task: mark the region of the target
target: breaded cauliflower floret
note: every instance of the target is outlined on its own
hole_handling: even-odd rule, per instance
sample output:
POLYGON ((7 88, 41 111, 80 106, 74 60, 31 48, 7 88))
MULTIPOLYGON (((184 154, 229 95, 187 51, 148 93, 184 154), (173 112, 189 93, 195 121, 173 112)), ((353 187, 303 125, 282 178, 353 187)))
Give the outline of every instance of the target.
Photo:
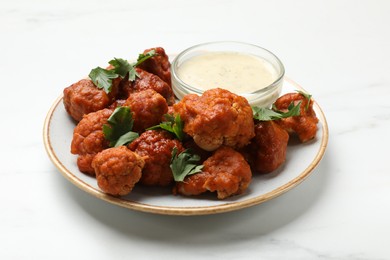
POLYGON ((149 130, 141 134, 139 138, 138 138, 128 145, 129 149, 135 152, 139 155, 145 158, 145 164, 140 182, 145 185, 152 186, 167 186, 173 183, 173 174, 170 165, 172 154, 172 150, 176 147, 179 153, 183 151, 184 149, 181 142, 171 136, 171 134, 165 131, 149 130))
POLYGON ((92 167, 94 168, 98 185, 104 192, 116 196, 121 196, 129 194, 132 190, 135 184, 140 180, 142 173, 141 173, 145 163, 141 157, 124 146, 119 146, 121 147, 109 148, 104 150, 95 156, 92 162, 92 167))
POLYGON ((193 195, 198 195, 207 191, 213 192, 217 192, 218 199, 224 199, 231 196, 241 194, 247 189, 251 181, 252 173, 249 165, 241 154, 230 147, 222 146, 214 152, 215 153, 203 163, 204 167, 201 173, 196 173, 185 178, 183 182, 177 182, 173 192, 188 196, 193 195))
POLYGON ((133 127, 133 131, 138 132, 143 132, 147 128, 154 126, 160 123, 163 116, 168 110, 168 106, 165 99, 161 95, 155 91, 151 89, 147 89, 142 91, 131 94, 124 104, 124 106, 129 106, 133 115, 134 123, 133 127))
POLYGON ((282 111, 286 111, 291 103, 297 104, 300 100, 302 102, 300 106, 300 115, 281 119, 275 121, 290 133, 296 133, 301 142, 305 142, 310 140, 314 138, 316 134, 317 130, 317 125, 318 121, 319 121, 313 108, 313 100, 310 100, 310 103, 308 103, 308 99, 303 95, 299 93, 289 93, 280 97, 275 101, 274 105, 276 109, 282 111))
POLYGON ((286 154, 289 136, 286 130, 273 121, 261 121, 255 124, 255 132, 256 136, 252 139, 250 144, 246 147, 244 149, 246 155, 250 164, 255 171, 261 173, 269 173, 275 170, 285 162, 286 158, 286 154))
POLYGON ((234 148, 240 148, 248 144, 250 139, 254 137, 254 126, 252 109, 247 100, 242 97, 232 93, 227 90, 216 88, 204 92, 202 96, 198 96, 194 94, 186 95, 180 102, 173 105, 174 112, 179 113, 184 123, 184 131, 193 138, 196 144, 203 149, 209 151, 215 150, 222 145, 225 145, 234 148))
POLYGON ((95 155, 104 149, 108 147, 108 141, 105 139, 102 128, 104 124, 106 124, 108 119, 112 113, 112 109, 103 109, 84 116, 82 120, 78 123, 74 130, 73 134, 73 138, 71 144, 71 154, 79 154, 77 161, 78 167, 80 171, 91 175, 95 175, 95 172, 91 165, 93 159, 95 155))
POLYGON ((169 58, 167 54, 165 52, 164 48, 160 47, 156 47, 154 48, 147 49, 142 53, 146 54, 151 51, 154 50, 156 54, 157 55, 153 57, 148 59, 139 65, 138 67, 148 72, 156 75, 160 78, 170 86, 171 86, 171 75, 169 58))
POLYGON ((64 97, 63 102, 66 110, 71 117, 77 121, 80 121, 84 115, 103 109, 110 105, 113 101, 111 95, 107 95, 105 91, 101 89, 98 89, 90 79, 83 79, 79 81, 64 89, 63 93, 64 97))
POLYGON ((139 68, 136 68, 137 75, 138 75, 134 81, 128 81, 122 85, 122 96, 127 97, 133 93, 148 89, 152 89, 154 90, 165 98, 168 105, 172 105, 175 101, 174 94, 172 89, 170 85, 161 79, 156 75, 139 68))

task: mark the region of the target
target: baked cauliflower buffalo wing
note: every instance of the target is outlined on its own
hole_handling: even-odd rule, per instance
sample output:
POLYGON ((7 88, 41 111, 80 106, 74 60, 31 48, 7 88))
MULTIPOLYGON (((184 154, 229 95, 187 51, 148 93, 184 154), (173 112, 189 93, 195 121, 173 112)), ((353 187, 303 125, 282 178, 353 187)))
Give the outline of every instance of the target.
POLYGON ((64 89, 63 93, 65 98, 63 100, 65 109, 71 117, 77 121, 80 121, 84 115, 100 110, 107 107, 114 101, 111 95, 106 94, 105 90, 98 89, 90 79, 83 79, 79 81, 64 89))
POLYGON ((138 138, 128 145, 129 149, 133 151, 144 158, 145 162, 140 183, 149 186, 167 186, 173 183, 173 175, 170 166, 172 151, 175 146, 180 154, 184 149, 181 142, 171 136, 171 134, 165 131, 149 130, 142 133, 139 138, 138 138))
POLYGON ((148 89, 152 89, 163 96, 166 100, 169 106, 170 105, 174 104, 175 100, 174 94, 172 89, 170 85, 165 82, 156 75, 139 68, 135 68, 138 75, 134 81, 127 81, 121 85, 121 92, 122 92, 121 96, 126 98, 133 93, 141 91, 148 89))
POLYGON ((139 92, 132 93, 123 105, 130 107, 133 114, 134 123, 133 126, 133 131, 138 132, 143 132, 147 128, 151 127, 160 123, 163 116, 168 110, 168 106, 165 99, 160 94, 155 91, 151 89, 147 89, 139 92))
POLYGON ((252 173, 249 165, 241 154, 230 147, 222 146, 216 150, 212 156, 211 156, 203 163, 204 167, 201 173, 194 174, 186 177, 183 182, 177 182, 173 192, 188 196, 193 195, 198 195, 208 191, 213 192, 217 192, 218 199, 224 199, 231 196, 241 194, 247 189, 251 181, 252 173))
POLYGON ((300 115, 281 119, 276 121, 276 122, 290 133, 295 133, 298 137, 301 142, 305 142, 310 140, 314 138, 317 131, 317 127, 318 119, 313 108, 313 102, 310 98, 310 100, 300 93, 289 93, 280 97, 275 101, 274 106, 277 110, 286 111, 291 103, 297 104, 301 100, 300 111, 300 115))
POLYGON ((92 162, 92 166, 95 171, 98 185, 104 192, 116 196, 121 196, 126 195, 131 192, 135 184, 140 180, 145 162, 141 157, 124 146, 119 146, 121 147, 109 148, 98 153, 94 158, 92 162))
POLYGON ((187 95, 179 102, 173 105, 174 112, 179 114, 184 123, 184 132, 191 136, 199 147, 208 151, 212 151, 224 145, 234 148, 240 148, 248 144, 250 139, 254 137, 254 126, 252 109, 247 100, 242 97, 232 93, 227 90, 216 88, 204 92, 202 96, 191 94, 187 95))
POLYGON ((171 75, 169 58, 165 51, 162 47, 155 47, 157 48, 152 48, 144 50, 144 54, 146 54, 151 51, 154 50, 156 54, 157 55, 153 57, 148 59, 139 65, 138 67, 148 72, 156 75, 160 78, 170 86, 171 86, 171 75))
POLYGON ((261 121, 255 124, 255 137, 251 141, 251 142, 244 150, 247 158, 254 171, 261 173, 269 173, 275 170, 285 162, 286 158, 286 154, 289 137, 289 135, 286 130, 273 121, 261 121))
POLYGON ((73 138, 71 144, 71 154, 78 154, 77 164, 80 171, 95 176, 95 171, 91 165, 93 159, 96 154, 107 148, 109 144, 106 140, 102 129, 103 125, 107 123, 108 118, 109 118, 113 111, 110 109, 103 109, 98 111, 90 113, 84 116, 82 120, 78 123, 74 130, 73 134, 73 138))

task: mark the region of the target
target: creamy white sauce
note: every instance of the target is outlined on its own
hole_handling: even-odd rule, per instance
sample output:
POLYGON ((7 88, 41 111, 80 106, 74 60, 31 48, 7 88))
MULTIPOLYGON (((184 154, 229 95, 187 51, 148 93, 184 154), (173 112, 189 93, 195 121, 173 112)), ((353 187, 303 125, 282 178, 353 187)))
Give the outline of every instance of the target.
POLYGON ((192 87, 205 90, 218 87, 226 89, 236 94, 246 93, 250 93, 268 86, 276 80, 277 74, 273 66, 268 62, 262 58, 246 54, 234 52, 213 52, 196 56, 191 58, 182 63, 177 73, 181 80, 192 87))

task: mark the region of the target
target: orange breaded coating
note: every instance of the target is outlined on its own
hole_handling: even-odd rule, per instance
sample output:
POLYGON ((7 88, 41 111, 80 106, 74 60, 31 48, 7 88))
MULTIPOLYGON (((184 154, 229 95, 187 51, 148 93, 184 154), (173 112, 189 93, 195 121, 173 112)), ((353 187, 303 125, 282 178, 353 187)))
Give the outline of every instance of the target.
POLYGON ((254 137, 254 128, 253 115, 251 107, 246 99, 242 97, 232 93, 227 90, 216 88, 204 92, 202 96, 198 96, 194 94, 187 95, 179 102, 173 105, 174 113, 179 113, 184 123, 184 132, 192 137, 197 145, 203 149, 209 151, 215 150, 222 145, 225 145, 234 148, 240 148, 248 144, 250 139, 254 137))
POLYGON ((149 130, 141 134, 139 138, 138 138, 128 145, 129 149, 135 152, 139 155, 145 158, 145 164, 140 182, 145 185, 152 186, 167 186, 173 183, 173 175, 170 167, 170 163, 172 155, 172 151, 175 146, 178 150, 178 154, 184 150, 181 142, 171 136, 171 134, 165 131, 149 130))
POLYGON ((249 156, 248 160, 254 170, 260 173, 269 173, 275 170, 285 162, 286 158, 286 154, 289 137, 288 133, 283 128, 273 121, 259 121, 255 126, 255 132, 256 136, 252 139, 250 144, 244 149, 249 156))
POLYGON ((124 146, 119 146, 121 147, 109 148, 104 150, 95 156, 92 162, 92 166, 96 173, 96 177, 98 185, 104 192, 116 196, 121 196, 129 194, 132 190, 135 184, 140 180, 142 173, 141 173, 145 163, 141 157, 124 146))
POLYGON ((174 192, 184 195, 190 196, 191 195, 198 195, 206 191, 217 192, 218 199, 224 199, 231 196, 241 194, 247 189, 251 181, 252 175, 251 170, 249 165, 241 154, 230 147, 222 146, 214 152, 215 153, 203 163, 204 167, 201 173, 191 175, 185 178, 183 182, 177 182, 174 192))
POLYGON ((308 105, 308 99, 303 95, 299 93, 289 93, 280 97, 276 100, 274 104, 275 108, 281 111, 287 111, 288 107, 292 102, 296 105, 300 101, 302 101, 300 108, 300 116, 290 117, 275 121, 290 133, 296 133, 301 142, 305 142, 310 140, 314 138, 317 131, 317 127, 318 119, 313 108, 313 103, 312 99, 308 105))
POLYGON ((158 76, 148 72, 139 68, 135 68, 136 72, 137 72, 138 76, 133 82, 129 81, 125 84, 122 85, 122 92, 125 93, 121 95, 127 97, 133 93, 148 89, 152 89, 163 96, 166 100, 169 106, 170 105, 174 104, 175 100, 174 94, 172 89, 170 85, 169 85, 161 79, 158 76))
POLYGON ((138 67, 146 71, 156 75, 160 78, 170 86, 171 86, 171 75, 169 58, 162 47, 158 47, 154 48, 147 49, 142 53, 146 54, 152 50, 156 50, 155 51, 157 55, 153 57, 148 59, 139 65, 138 67))
POLYGON ((108 148, 108 141, 106 141, 103 133, 102 126, 107 123, 108 119, 112 113, 112 109, 103 109, 98 111, 85 115, 81 121, 77 125, 74 130, 73 134, 73 138, 71 144, 71 154, 79 154, 77 161, 78 166, 80 171, 91 175, 95 175, 95 171, 91 165, 93 159, 96 154, 106 148, 108 148))
POLYGON ((104 90, 98 89, 90 79, 83 79, 79 81, 64 89, 63 93, 64 95, 63 101, 65 108, 69 115, 77 121, 80 121, 84 115, 103 109, 110 105, 114 101, 104 90))
POLYGON ((176 184, 173 190, 174 195, 175 194, 179 194, 187 196, 192 196, 199 195, 208 191, 204 184, 205 184, 208 179, 212 178, 212 174, 208 172, 202 171, 202 172, 191 175, 186 177, 183 181, 184 182, 176 182, 176 184))
POLYGON ((124 104, 124 106, 129 106, 133 115, 134 122, 133 127, 133 131, 138 132, 143 132, 147 128, 154 126, 160 123, 163 116, 168 110, 168 106, 165 99, 160 94, 155 91, 151 89, 147 89, 142 91, 131 94, 124 104))

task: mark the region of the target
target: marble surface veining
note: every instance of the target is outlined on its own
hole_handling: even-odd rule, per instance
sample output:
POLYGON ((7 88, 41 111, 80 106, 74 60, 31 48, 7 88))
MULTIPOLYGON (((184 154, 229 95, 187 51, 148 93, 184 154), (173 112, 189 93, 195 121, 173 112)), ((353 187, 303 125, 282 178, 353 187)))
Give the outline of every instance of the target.
POLYGON ((271 259, 318 259, 379 260, 390 259, 390 172, 388 147, 390 143, 390 32, 390 2, 385 0, 367 1, 281 1, 220 0, 214 1, 120 1, 83 1, 15 0, 0 2, 0 21, 1 135, 0 200, 2 208, 0 215, 0 259, 271 259), (51 105, 64 88, 88 74, 90 69, 105 63, 113 57, 125 57, 153 46, 163 46, 169 53, 176 53, 194 44, 217 40, 233 40, 253 43, 271 50, 279 56, 286 68, 286 75, 306 88, 321 106, 328 120, 330 135, 326 153, 320 164, 309 178, 286 194, 260 205, 233 212, 208 216, 186 217, 155 215, 128 210, 101 201, 78 189, 63 177, 47 157, 42 140, 43 121, 51 105))

